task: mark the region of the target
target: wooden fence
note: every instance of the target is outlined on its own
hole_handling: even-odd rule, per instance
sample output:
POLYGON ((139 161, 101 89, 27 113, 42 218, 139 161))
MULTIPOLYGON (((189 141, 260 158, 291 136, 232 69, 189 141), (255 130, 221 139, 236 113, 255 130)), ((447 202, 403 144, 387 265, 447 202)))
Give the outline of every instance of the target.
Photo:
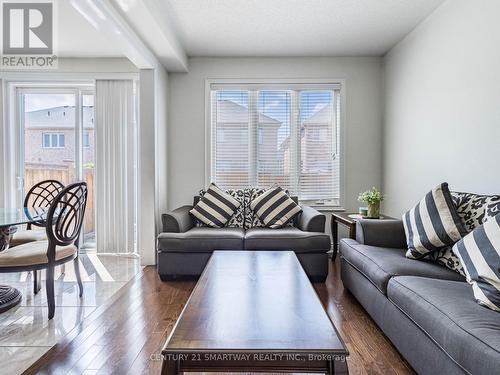
MULTIPOLYGON (((27 163, 25 166, 25 191, 29 190, 33 185, 41 181, 51 179, 59 181, 65 185, 75 181, 75 175, 73 165, 48 165, 27 163)), ((83 171, 83 180, 88 184, 88 194, 86 210, 84 220, 84 230, 85 234, 89 234, 95 232, 95 215, 94 192, 94 168, 85 168, 83 171)))

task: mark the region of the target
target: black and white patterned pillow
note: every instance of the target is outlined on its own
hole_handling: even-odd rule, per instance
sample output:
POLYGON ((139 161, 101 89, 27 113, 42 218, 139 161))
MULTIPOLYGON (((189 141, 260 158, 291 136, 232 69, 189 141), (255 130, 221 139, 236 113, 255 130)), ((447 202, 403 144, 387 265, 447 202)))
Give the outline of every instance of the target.
MULTIPOLYGON (((245 218, 244 193, 245 189, 229 189, 225 191, 239 202, 240 206, 236 210, 236 211, 226 224, 225 227, 244 228, 245 222, 245 218)), ((200 199, 206 193, 206 189, 202 189, 199 192, 200 199)), ((197 220, 197 226, 207 226, 203 223, 201 221, 197 220)))
POLYGON ((453 202, 457 208, 457 212, 467 232, 471 232, 477 227, 485 223, 487 219, 495 216, 500 213, 500 195, 481 195, 470 193, 456 192, 452 192, 453 202))
MULTIPOLYGON (((469 233, 486 222, 490 218, 500 213, 500 195, 480 195, 471 193, 455 192, 451 192, 452 199, 462 223, 467 232, 469 233)), ((450 247, 445 247, 431 254, 430 258, 439 264, 460 274, 465 276, 465 272, 459 258, 455 255, 450 247)))
POLYGON ((447 183, 442 183, 433 189, 414 207, 404 214, 402 218, 406 234, 408 249, 406 257, 413 259, 421 259, 436 251, 447 246, 451 246, 463 237, 466 233, 454 206, 451 195, 449 191, 447 183))
POLYGON ((234 214, 231 218, 226 225, 226 227, 244 228, 244 189, 228 189, 227 192, 229 194, 239 202, 240 202, 240 206, 239 206, 234 214))
POLYGON ((434 252, 429 255, 429 259, 447 268, 460 274, 465 277, 465 272, 460 260, 453 252, 451 247, 447 246, 438 250, 434 252))
POLYGON ((289 222, 302 211, 301 207, 295 203, 283 189, 279 187, 274 187, 265 192, 251 202, 250 207, 264 224, 266 227, 273 228, 281 228, 289 222))
POLYGON ((244 190, 244 202, 245 206, 244 213, 244 226, 246 229, 262 227, 265 227, 264 223, 262 222, 250 207, 251 202, 264 193, 267 189, 259 188, 248 188, 244 190))
POLYGON ((464 267, 467 280, 472 286, 475 298, 478 303, 491 309, 500 312, 500 215, 496 215, 495 217, 487 221, 482 225, 476 228, 453 246, 453 251, 459 258, 464 267))
POLYGON ((189 211, 198 220, 211 227, 220 228, 225 226, 241 204, 241 203, 216 185, 212 183, 203 196, 193 208, 189 211))

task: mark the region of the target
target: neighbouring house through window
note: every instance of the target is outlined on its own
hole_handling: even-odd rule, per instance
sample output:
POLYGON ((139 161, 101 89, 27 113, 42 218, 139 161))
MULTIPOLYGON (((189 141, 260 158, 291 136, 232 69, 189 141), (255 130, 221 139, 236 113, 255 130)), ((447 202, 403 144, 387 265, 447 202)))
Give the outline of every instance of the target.
POLYGON ((89 132, 84 132, 83 135, 83 147, 90 147, 90 136, 89 132))
POLYGON ((42 144, 43 148, 64 148, 65 146, 65 135, 60 133, 43 133, 42 138, 42 144))
POLYGON ((210 155, 209 166, 210 180, 225 188, 239 188, 252 186, 267 187, 277 184, 289 190, 292 195, 297 195, 301 201, 314 205, 340 206, 341 191, 340 170, 340 84, 241 84, 211 83, 210 88, 210 155))

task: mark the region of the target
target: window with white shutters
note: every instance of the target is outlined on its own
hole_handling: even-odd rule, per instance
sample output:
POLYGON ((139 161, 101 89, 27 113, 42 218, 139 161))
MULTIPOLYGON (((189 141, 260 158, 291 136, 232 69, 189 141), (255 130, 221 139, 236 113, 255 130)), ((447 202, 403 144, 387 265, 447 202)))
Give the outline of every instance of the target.
POLYGON ((210 180, 223 188, 268 187, 276 185, 289 190, 291 195, 297 195, 301 201, 313 205, 340 206, 340 92, 341 88, 339 84, 241 84, 210 84, 210 139, 209 146, 210 180))

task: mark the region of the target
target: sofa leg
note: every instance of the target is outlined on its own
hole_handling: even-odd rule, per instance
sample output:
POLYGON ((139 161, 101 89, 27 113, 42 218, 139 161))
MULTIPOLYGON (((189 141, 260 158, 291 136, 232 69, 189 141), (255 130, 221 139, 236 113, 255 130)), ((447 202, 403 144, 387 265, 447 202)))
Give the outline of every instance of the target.
POLYGON ((163 274, 159 274, 160 279, 164 282, 175 281, 195 281, 199 279, 199 276, 193 275, 177 275, 163 274))
POLYGON ((326 275, 324 276, 310 276, 309 278, 312 283, 324 283, 327 277, 326 275))
POLYGON ((166 282, 175 280, 176 278, 175 276, 163 274, 159 274, 159 276, 161 280, 161 281, 166 282))

